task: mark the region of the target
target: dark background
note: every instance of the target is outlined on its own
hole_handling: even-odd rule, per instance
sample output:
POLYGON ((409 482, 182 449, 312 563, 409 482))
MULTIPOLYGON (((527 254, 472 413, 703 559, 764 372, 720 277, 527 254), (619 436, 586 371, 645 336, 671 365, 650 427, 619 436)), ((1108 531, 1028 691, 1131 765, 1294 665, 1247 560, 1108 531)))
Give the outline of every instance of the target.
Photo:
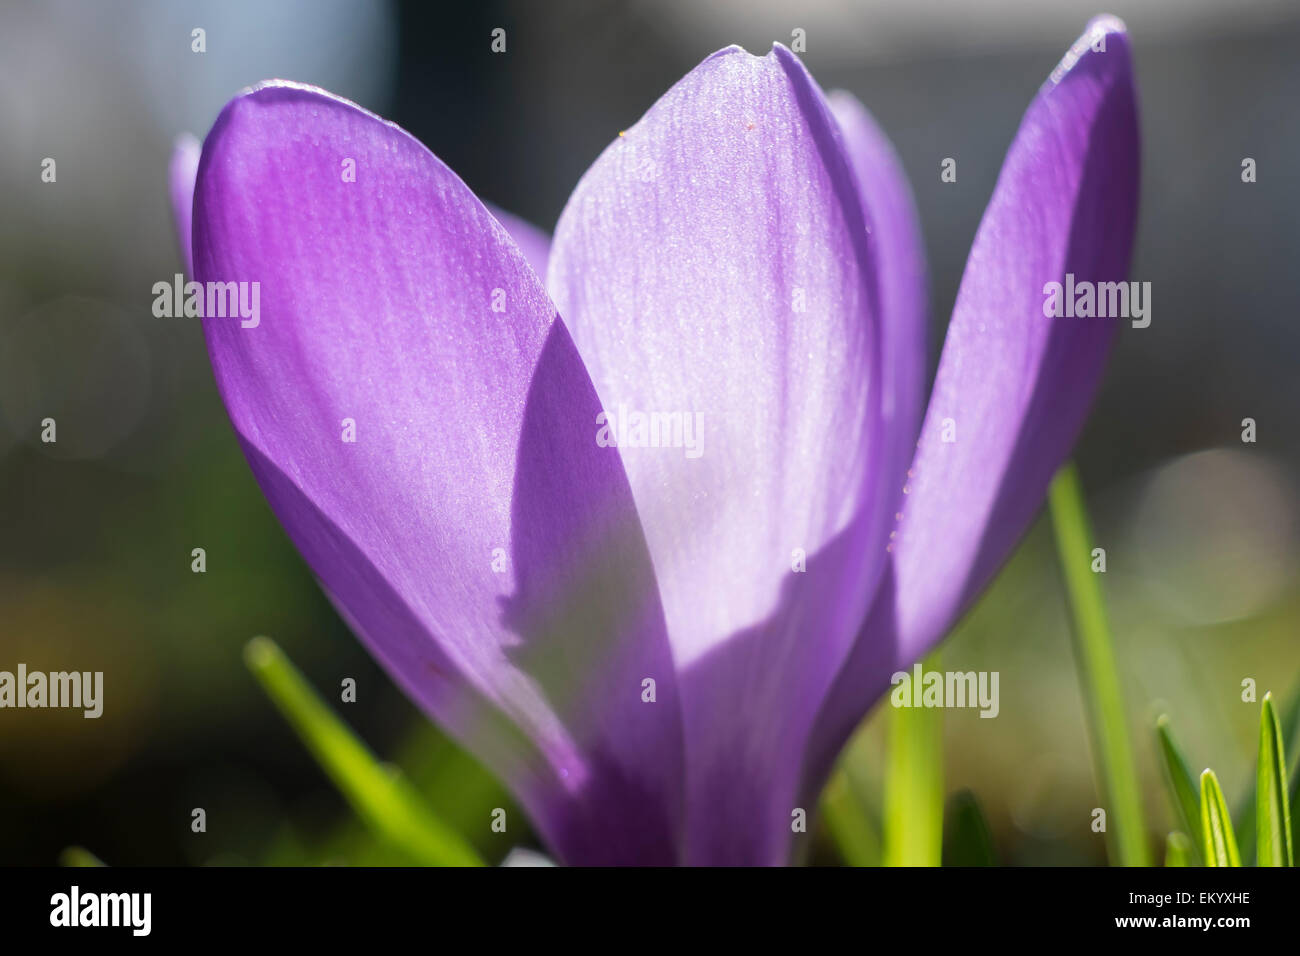
MULTIPOLYGON (((415 2, 5 2, 0 12, 0 666, 105 671, 105 715, 95 722, 61 711, 0 711, 0 863, 53 863, 67 845, 84 845, 112 864, 384 860, 242 666, 241 647, 254 633, 272 635, 332 701, 344 676, 357 679, 360 699, 342 713, 380 755, 396 760, 493 860, 527 837, 491 835, 483 821, 506 797, 411 708, 336 618, 268 509, 242 458, 215 393, 197 322, 151 316, 152 284, 181 270, 167 200, 166 167, 175 134, 203 132, 238 88, 274 76, 320 84, 409 128, 482 196, 550 230, 576 180, 604 146, 706 55, 733 42, 758 53, 806 28, 806 62, 823 87, 855 92, 893 139, 914 186, 932 271, 932 370, 971 240, 1025 106, 1096 9, 1076 3, 816 2, 811 3, 415 2), (58 444, 40 443, 40 419, 58 419, 58 444), (190 808, 207 809, 208 833, 190 833, 190 808), (191 548, 207 549, 207 574, 190 573, 191 548), (942 158, 957 158, 958 182, 940 183, 942 158), (492 28, 507 29, 507 53, 489 51, 492 28), (190 52, 190 29, 206 29, 207 53, 190 52), (42 158, 57 159, 57 183, 40 182, 42 158)), ((1138 75, 1143 143, 1143 201, 1132 277, 1153 284, 1152 326, 1124 331, 1077 457, 1110 564, 1106 583, 1143 776, 1153 848, 1170 823, 1149 738, 1154 713, 1169 710, 1196 765, 1213 764, 1234 794, 1252 782, 1257 707, 1239 702, 1243 677, 1287 695, 1300 666, 1300 524, 1297 519, 1300 208, 1300 7, 1292 3, 1149 2, 1112 6, 1130 25, 1138 75), (1258 444, 1240 442, 1242 418, 1258 420, 1258 444), (1258 183, 1241 183, 1241 159, 1257 160, 1258 183)), ((1102 862, 1105 850, 1087 825, 1095 793, 1050 534, 1038 526, 985 601, 945 646, 945 667, 1001 670, 1002 716, 990 722, 962 712, 948 719, 948 787, 978 794, 1005 862, 1102 862)), ((849 752, 862 777, 877 784, 881 738, 873 719, 849 752)))

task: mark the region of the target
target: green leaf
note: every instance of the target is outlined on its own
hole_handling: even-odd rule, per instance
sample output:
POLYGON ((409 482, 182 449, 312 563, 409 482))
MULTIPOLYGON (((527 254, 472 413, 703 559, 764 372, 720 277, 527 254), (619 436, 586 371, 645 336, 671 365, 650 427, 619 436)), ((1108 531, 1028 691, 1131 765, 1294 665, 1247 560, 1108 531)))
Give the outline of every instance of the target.
POLYGON ((1289 696, 1289 702, 1278 719, 1279 724, 1286 746, 1285 753, 1287 766, 1295 766, 1300 755, 1300 688, 1293 688, 1289 696))
MULTIPOLYGON (((1240 835, 1239 849, 1243 860, 1254 860, 1256 856, 1257 818, 1257 794, 1247 791, 1237 802, 1234 818, 1238 823, 1237 831, 1240 835)), ((1300 745, 1300 689, 1292 689, 1288 705, 1278 722, 1286 742, 1285 765, 1293 767, 1297 765, 1297 749, 1300 745)), ((1294 807, 1296 798, 1295 785, 1298 781, 1293 781, 1289 802, 1294 807)))
POLYGON ((68 846, 59 855, 59 865, 65 867, 103 867, 107 865, 86 848, 79 846, 68 846))
POLYGON ((1128 730, 1107 612, 1098 573, 1093 573, 1091 532, 1078 476, 1073 464, 1066 464, 1056 475, 1049 490, 1049 506, 1073 620, 1073 646, 1087 712, 1096 768, 1112 824, 1107 832, 1108 851, 1113 862, 1123 866, 1147 866, 1150 862, 1134 756, 1128 730))
MULTIPOLYGON (((889 749, 883 799, 883 866, 940 866, 942 861, 943 809, 943 726, 941 708, 892 707, 889 716, 889 749)), ((923 666, 924 670, 939 670, 938 653, 929 656, 923 666)))
POLYGON ((1199 848, 1203 842, 1201 831, 1200 799, 1196 781, 1181 750, 1173 736, 1170 719, 1167 715, 1161 715, 1156 722, 1157 738, 1172 798, 1185 834, 1190 834, 1195 838, 1192 842, 1192 862, 1184 865, 1199 865, 1199 848))
POLYGON ((862 798, 848 772, 842 768, 836 770, 823 793, 821 801, 821 815, 826 824, 831 837, 846 865, 854 867, 866 867, 879 866, 881 859, 881 840, 879 830, 869 810, 866 800, 862 798))
POLYGON ((1203 848, 1207 865, 1213 867, 1239 867, 1241 863, 1233 828, 1220 785, 1214 772, 1208 768, 1201 774, 1201 814, 1204 837, 1203 848))
POLYGON ((1180 831, 1173 831, 1168 834, 1166 845, 1165 867, 1187 867, 1196 865, 1196 852, 1194 843, 1186 834, 1180 831))
POLYGON ((1279 866, 1288 867, 1293 865, 1293 847, 1283 739, 1270 693, 1264 695, 1261 711, 1260 746, 1257 766, 1256 839, 1259 866, 1279 866))
POLYGON ((982 866, 997 866, 997 861, 991 832, 978 800, 970 790, 961 790, 949 802, 946 818, 947 823, 943 849, 943 865, 971 867, 982 866))
POLYGON ((482 866, 482 860, 458 833, 443 823, 428 807, 406 778, 381 762, 329 708, 272 640, 257 636, 245 646, 245 662, 275 704, 359 816, 379 838, 424 866, 482 866))

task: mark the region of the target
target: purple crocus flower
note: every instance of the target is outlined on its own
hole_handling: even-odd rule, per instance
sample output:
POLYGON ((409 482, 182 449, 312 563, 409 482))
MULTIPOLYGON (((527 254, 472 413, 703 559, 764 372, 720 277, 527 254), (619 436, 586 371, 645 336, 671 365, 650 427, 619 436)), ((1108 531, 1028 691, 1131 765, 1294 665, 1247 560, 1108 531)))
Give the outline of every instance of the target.
POLYGON ((791 813, 811 806, 841 745, 890 680, 934 645, 988 582, 1029 523, 1083 423, 1117 327, 1116 320, 1044 317, 1046 282, 1126 280, 1137 206, 1138 136, 1129 47, 1122 23, 1106 16, 1093 21, 1027 109, 973 244, 923 422, 926 305, 923 251, 908 184, 888 141, 852 96, 824 95, 798 60, 781 45, 761 59, 734 47, 712 54, 609 145, 577 185, 552 239, 480 202, 458 177, 407 133, 350 103, 311 87, 272 81, 229 102, 201 147, 182 148, 173 166, 173 195, 198 282, 260 282, 260 321, 203 320, 216 382, 253 471, 280 520, 344 618, 405 691, 511 786, 551 850, 566 863, 784 864, 797 853, 791 813))

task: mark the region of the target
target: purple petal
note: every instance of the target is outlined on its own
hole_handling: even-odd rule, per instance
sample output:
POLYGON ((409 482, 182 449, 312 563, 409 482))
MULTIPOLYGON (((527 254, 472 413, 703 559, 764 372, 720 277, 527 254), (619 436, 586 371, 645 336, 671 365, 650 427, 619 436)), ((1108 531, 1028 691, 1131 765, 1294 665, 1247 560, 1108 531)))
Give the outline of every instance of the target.
POLYGON ((838 122, 871 225, 878 274, 883 355, 882 378, 882 413, 886 424, 888 445, 888 473, 897 497, 901 497, 902 478, 914 452, 924 398, 927 352, 926 328, 928 308, 926 264, 921 229, 908 180, 891 143, 863 105, 850 92, 832 90, 827 100, 838 122))
POLYGON ((193 275, 192 249, 192 212, 194 187, 202 146, 193 135, 184 134, 177 138, 169 165, 169 190, 173 215, 186 275, 193 275))
POLYGON ((1044 285, 1073 273, 1078 281, 1126 281, 1138 202, 1139 142, 1129 43, 1122 22, 1106 16, 1092 23, 1030 105, 1008 155, 969 256, 891 546, 892 563, 855 650, 822 714, 807 783, 812 792, 857 721, 888 685, 890 673, 913 662, 938 642, 994 575, 1039 508, 1049 481, 1072 447, 1100 382, 1106 356, 1122 319, 1044 317, 1044 285), (1090 51, 1089 42, 1104 36, 1105 52, 1090 51), (945 420, 950 420, 955 441, 944 442, 945 420))
POLYGON ((238 97, 225 108, 205 143, 195 194, 194 267, 200 281, 260 281, 260 321, 206 317, 205 330, 216 380, 248 459, 273 509, 342 614, 397 682, 513 787, 550 846, 567 862, 674 862, 680 837, 681 734, 672 667, 650 561, 619 457, 594 444, 597 397, 564 325, 515 244, 459 179, 408 134, 345 101, 309 88, 277 82, 238 97), (641 702, 644 678, 656 680, 657 703, 641 702))
POLYGON ((486 207, 513 239, 539 278, 544 281, 547 271, 551 240, 545 232, 528 222, 487 202, 486 207))
POLYGON ((821 94, 798 60, 780 46, 763 59, 732 47, 708 58, 605 150, 577 187, 557 225, 548 281, 607 409, 635 441, 633 414, 700 415, 702 444, 692 451, 685 435, 660 435, 660 447, 620 447, 653 558, 681 685, 687 751, 687 860, 694 863, 781 863, 788 858, 798 771, 810 722, 864 615, 883 559, 883 516, 894 487, 880 479, 883 434, 876 266, 857 189, 838 131, 821 94), (806 571, 795 571, 795 548, 807 553, 806 571))

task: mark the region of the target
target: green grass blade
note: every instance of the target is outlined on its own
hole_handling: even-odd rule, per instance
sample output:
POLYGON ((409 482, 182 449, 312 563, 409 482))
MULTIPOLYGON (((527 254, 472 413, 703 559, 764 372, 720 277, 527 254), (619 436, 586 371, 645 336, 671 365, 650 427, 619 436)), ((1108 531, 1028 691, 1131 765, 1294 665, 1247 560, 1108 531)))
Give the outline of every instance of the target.
POLYGON ((1172 733, 1171 723, 1167 715, 1161 715, 1156 722, 1157 738, 1165 769, 1165 774, 1184 833, 1192 835, 1192 850, 1193 862, 1185 865, 1196 865, 1199 861, 1199 848, 1203 844, 1199 793, 1197 784, 1188 764, 1172 733))
MULTIPOLYGON (((1255 860, 1256 854, 1257 818, 1257 798, 1255 793, 1247 792, 1238 800, 1234 818, 1237 822, 1237 831, 1240 836, 1239 848, 1243 861, 1255 860)), ((1286 745, 1285 752, 1285 765, 1292 768, 1297 765, 1297 749, 1300 745, 1300 688, 1292 691, 1288 704, 1278 721, 1286 745)), ((1295 806, 1294 780, 1288 806, 1295 806)))
MULTIPOLYGON (((884 787, 883 865, 888 866, 940 866, 942 861, 943 804, 943 735, 942 708, 891 707, 889 715, 889 749, 884 787)), ((933 654, 923 663, 924 670, 938 670, 938 654, 933 654)))
POLYGON ((103 867, 107 865, 94 854, 82 846, 68 846, 59 855, 59 865, 65 867, 103 867))
MULTIPOLYGON (((1300 767, 1293 772, 1289 789, 1288 798, 1288 806, 1295 806, 1300 797, 1300 767)), ((1300 841, 1300 821, 1293 817, 1292 824, 1293 847, 1295 842, 1300 841)))
POLYGON ((826 824, 831 837, 846 865, 854 867, 877 867, 881 861, 881 840, 878 827, 848 773, 842 767, 834 773, 823 793, 821 803, 821 815, 826 824))
POLYGON ((1196 865, 1194 843, 1186 834, 1179 831, 1174 831, 1169 833, 1166 844, 1165 867, 1188 867, 1196 865))
POLYGON ((252 639, 245 648, 245 662, 292 727, 356 812, 377 837, 425 866, 482 866, 482 860, 458 833, 440 821, 405 778, 381 763, 324 702, 276 644, 266 637, 252 639))
POLYGON ((978 800, 970 790, 961 790, 950 800, 946 816, 947 823, 943 849, 943 866, 997 866, 997 861, 991 831, 978 800))
POLYGON ((1256 839, 1258 866, 1293 866, 1293 849, 1284 745, 1280 728, 1270 693, 1264 695, 1261 710, 1260 745, 1257 768, 1256 839))
POLYGON ((1073 619, 1073 645, 1090 725, 1090 734, 1104 798, 1109 804, 1107 842, 1112 862, 1124 866, 1150 866, 1150 860, 1132 745, 1130 740, 1106 608, 1098 575, 1091 571, 1092 553, 1091 532, 1079 480, 1073 464, 1066 464, 1057 474, 1050 487, 1049 506, 1073 619))
POLYGON ((1203 850, 1207 865, 1213 867, 1239 867, 1241 863, 1233 828, 1220 785, 1213 771, 1207 768, 1201 775, 1201 807, 1202 827, 1204 835, 1203 850))
POLYGON ((1279 724, 1285 743, 1286 765, 1294 766, 1300 753, 1300 689, 1293 689, 1290 695, 1288 703, 1279 717, 1279 724))

